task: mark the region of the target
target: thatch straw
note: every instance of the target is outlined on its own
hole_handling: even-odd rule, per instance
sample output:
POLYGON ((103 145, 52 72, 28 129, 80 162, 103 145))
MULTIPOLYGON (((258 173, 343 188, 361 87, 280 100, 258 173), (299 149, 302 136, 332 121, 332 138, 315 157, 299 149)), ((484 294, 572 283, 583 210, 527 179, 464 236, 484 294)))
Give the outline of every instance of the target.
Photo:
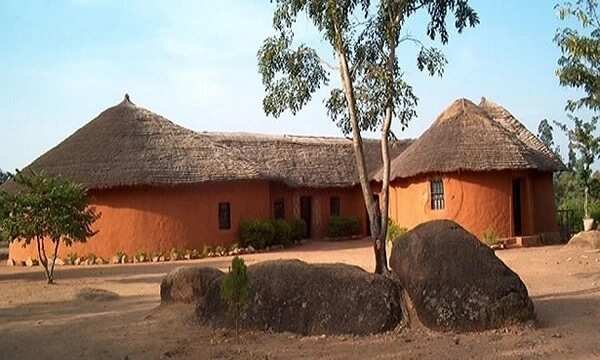
MULTIPOLYGON (((441 113, 431 127, 397 157, 392 162, 391 179, 411 177, 419 174, 464 171, 484 171, 514 169, 533 169, 541 171, 555 171, 563 169, 563 165, 550 150, 549 150, 505 109, 484 99, 480 107, 465 99, 459 99, 441 113)), ((381 179, 381 170, 375 175, 375 179, 381 179)))
MULTIPOLYGON (((62 175, 91 189, 141 185, 166 186, 221 181, 250 180, 261 179, 279 181, 294 187, 332 187, 353 186, 358 182, 351 140, 341 138, 286 136, 273 136, 239 133, 199 133, 179 126, 159 115, 135 105, 126 97, 123 102, 106 110, 86 125, 32 163, 26 170, 42 170, 51 175, 62 175)), ((381 159, 378 141, 366 140, 365 145, 370 174, 376 172, 381 165, 381 159)), ((393 146, 392 154, 398 155, 411 141, 398 141, 393 146)))

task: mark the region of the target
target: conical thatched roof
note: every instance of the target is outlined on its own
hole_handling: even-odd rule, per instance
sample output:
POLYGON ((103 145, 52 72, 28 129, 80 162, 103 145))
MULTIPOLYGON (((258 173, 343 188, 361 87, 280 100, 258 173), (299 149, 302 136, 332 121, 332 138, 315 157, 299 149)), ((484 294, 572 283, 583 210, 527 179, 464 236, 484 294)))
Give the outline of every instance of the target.
MULTIPOLYGON (((556 171, 563 168, 562 162, 505 109, 484 99, 479 107, 467 99, 459 99, 441 113, 431 127, 391 162, 391 179, 404 178, 427 173, 437 173, 461 171, 484 171, 514 169, 535 169, 541 171, 556 171)), ((380 180, 382 175, 380 170, 375 178, 380 180)))
MULTIPOLYGON (((261 179, 280 181, 291 186, 330 187, 355 185, 357 181, 351 141, 343 138, 331 138, 288 136, 276 136, 236 133, 198 133, 175 124, 163 117, 132 103, 127 95, 123 102, 106 110, 86 125, 32 163, 25 170, 42 170, 51 175, 61 175, 92 189, 144 185, 167 186, 218 181, 251 180, 261 179)), ((381 164, 378 141, 368 140, 365 144, 371 174, 375 173, 381 164)), ((392 153, 397 154, 408 146, 409 141, 399 141, 394 145, 392 153)))

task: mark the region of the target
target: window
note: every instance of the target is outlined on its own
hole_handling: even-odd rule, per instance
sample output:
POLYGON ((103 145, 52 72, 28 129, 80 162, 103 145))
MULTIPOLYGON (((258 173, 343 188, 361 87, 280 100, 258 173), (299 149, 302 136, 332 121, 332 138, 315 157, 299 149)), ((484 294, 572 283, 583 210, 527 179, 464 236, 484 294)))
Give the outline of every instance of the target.
POLYGON ((330 215, 333 216, 340 216, 341 211, 340 210, 340 198, 336 196, 332 196, 330 199, 330 215))
POLYGON ((228 202, 221 202, 223 203, 219 203, 218 211, 219 229, 222 230, 227 230, 231 228, 231 224, 230 203, 228 202))
POLYGON ((431 203, 431 209, 436 210, 444 209, 444 194, 443 183, 441 179, 430 180, 431 203))
POLYGON ((277 219, 284 219, 285 217, 285 206, 284 199, 281 198, 276 200, 275 201, 273 205, 274 218, 277 219))

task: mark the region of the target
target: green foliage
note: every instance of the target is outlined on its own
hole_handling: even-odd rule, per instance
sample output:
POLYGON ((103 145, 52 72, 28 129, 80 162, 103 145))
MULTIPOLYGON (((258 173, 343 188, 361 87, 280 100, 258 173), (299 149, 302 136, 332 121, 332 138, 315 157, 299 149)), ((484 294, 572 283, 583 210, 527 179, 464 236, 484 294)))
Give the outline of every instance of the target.
POLYGON ((262 249, 272 244, 275 238, 275 229, 272 223, 267 220, 244 220, 240 222, 239 229, 239 238, 241 246, 246 247, 251 246, 256 249, 262 249))
POLYGON ((291 220, 289 220, 290 228, 290 237, 293 242, 297 242, 301 240, 305 237, 306 231, 306 224, 303 219, 295 218, 291 220))
POLYGON ((239 321, 241 313, 247 304, 249 299, 250 289, 250 285, 247 272, 247 268, 243 259, 236 256, 232 259, 232 263, 228 273, 224 277, 221 284, 221 297, 228 306, 229 313, 233 318, 235 324, 236 334, 239 334, 239 321))
MULTIPOLYGON (((410 36, 400 37, 407 19, 423 9, 429 15, 426 36, 433 40, 440 39, 442 44, 446 44, 449 39, 445 18, 453 14, 455 27, 461 32, 468 26, 474 26, 479 23, 478 16, 465 0, 436 1, 432 0, 408 1, 401 4, 390 0, 373 1, 367 0, 335 1, 311 0, 276 0, 273 21, 275 35, 266 39, 258 52, 258 67, 266 92, 263 105, 266 114, 278 117, 287 109, 294 115, 305 106, 319 89, 329 84, 331 69, 337 73, 335 66, 329 65, 315 49, 303 44, 295 46, 293 27, 298 17, 305 15, 320 33, 335 54, 342 54, 350 67, 360 129, 365 130, 379 129, 387 107, 404 127, 416 114, 417 99, 411 87, 403 78, 404 72, 396 58, 396 48, 401 44, 408 43, 416 46, 416 64, 418 69, 433 75, 441 75, 447 62, 440 50, 426 46, 419 40, 410 36)), ((341 88, 334 88, 326 105, 330 117, 347 134, 351 129, 345 93, 341 88)), ((338 57, 341 66, 342 59, 338 57)))
POLYGON ((561 85, 583 90, 586 95, 576 100, 570 100, 567 104, 567 110, 572 111, 583 107, 595 111, 600 110, 600 83, 598 79, 600 72, 600 26, 600 20, 597 0, 577 0, 556 4, 560 19, 569 25, 556 31, 554 40, 560 49, 562 54, 558 61, 557 75, 561 85), (576 27, 572 20, 576 20, 576 27))
POLYGON ((327 236, 333 238, 346 237, 360 234, 360 223, 357 218, 353 217, 332 216, 329 221, 327 231, 327 236))
POLYGON ((58 251, 58 247, 61 242, 68 246, 75 242, 84 242, 96 233, 90 227, 99 216, 94 209, 89 207, 86 189, 82 186, 69 181, 63 178, 47 176, 42 173, 32 173, 28 176, 18 171, 14 178, 19 190, 13 194, 0 190, 0 227, 6 234, 9 240, 30 244, 33 239, 37 242, 39 260, 45 269, 49 284, 53 282, 54 265, 48 268, 48 255, 45 248, 46 238, 54 245, 53 260, 58 251))
POLYGON ((392 243, 398 239, 401 235, 405 234, 408 230, 408 229, 399 226, 390 219, 388 217, 388 224, 387 241, 392 243))
POLYGON ((288 246, 293 243, 292 236, 292 229, 290 223, 282 219, 272 220, 271 221, 274 231, 274 236, 273 245, 279 245, 288 246))
POLYGON ((495 245, 498 244, 499 238, 498 234, 492 229, 487 229, 482 235, 482 241, 489 246, 495 245))
POLYGON ((7 181, 11 176, 11 174, 0 169, 0 185, 7 181))
POLYGON ((280 219, 278 220, 267 220, 255 219, 253 220, 244 220, 240 222, 239 235, 240 246, 245 247, 251 246, 255 249, 263 249, 268 246, 279 245, 287 246, 303 238, 305 231, 305 224, 302 220, 296 219, 289 221, 280 219))

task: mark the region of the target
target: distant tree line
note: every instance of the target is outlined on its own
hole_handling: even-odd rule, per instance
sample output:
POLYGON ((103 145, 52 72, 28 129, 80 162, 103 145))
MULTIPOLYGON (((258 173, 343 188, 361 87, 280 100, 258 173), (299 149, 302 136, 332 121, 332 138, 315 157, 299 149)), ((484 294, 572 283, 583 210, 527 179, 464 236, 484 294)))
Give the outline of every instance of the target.
MULTIPOLYGON (((577 0, 559 3, 555 7, 561 20, 568 25, 557 29, 554 40, 561 51, 556 72, 561 86, 580 90, 584 93, 581 98, 569 100, 565 107, 567 122, 541 120, 538 129, 538 135, 548 148, 560 156, 560 148, 554 143, 553 132, 555 127, 566 135, 569 141, 567 158, 563 160, 568 170, 557 174, 554 179, 556 202, 559 209, 569 209, 574 211, 576 220, 586 217, 593 217, 596 221, 600 221, 600 173, 593 170, 593 165, 600 156, 600 138, 597 132, 600 107, 600 61, 600 21, 598 0, 577 0)), ((582 222, 576 221, 577 226, 582 222)))
POLYGON ((8 180, 10 176, 10 174, 9 173, 4 171, 1 168, 0 171, 0 184, 2 184, 8 180))

